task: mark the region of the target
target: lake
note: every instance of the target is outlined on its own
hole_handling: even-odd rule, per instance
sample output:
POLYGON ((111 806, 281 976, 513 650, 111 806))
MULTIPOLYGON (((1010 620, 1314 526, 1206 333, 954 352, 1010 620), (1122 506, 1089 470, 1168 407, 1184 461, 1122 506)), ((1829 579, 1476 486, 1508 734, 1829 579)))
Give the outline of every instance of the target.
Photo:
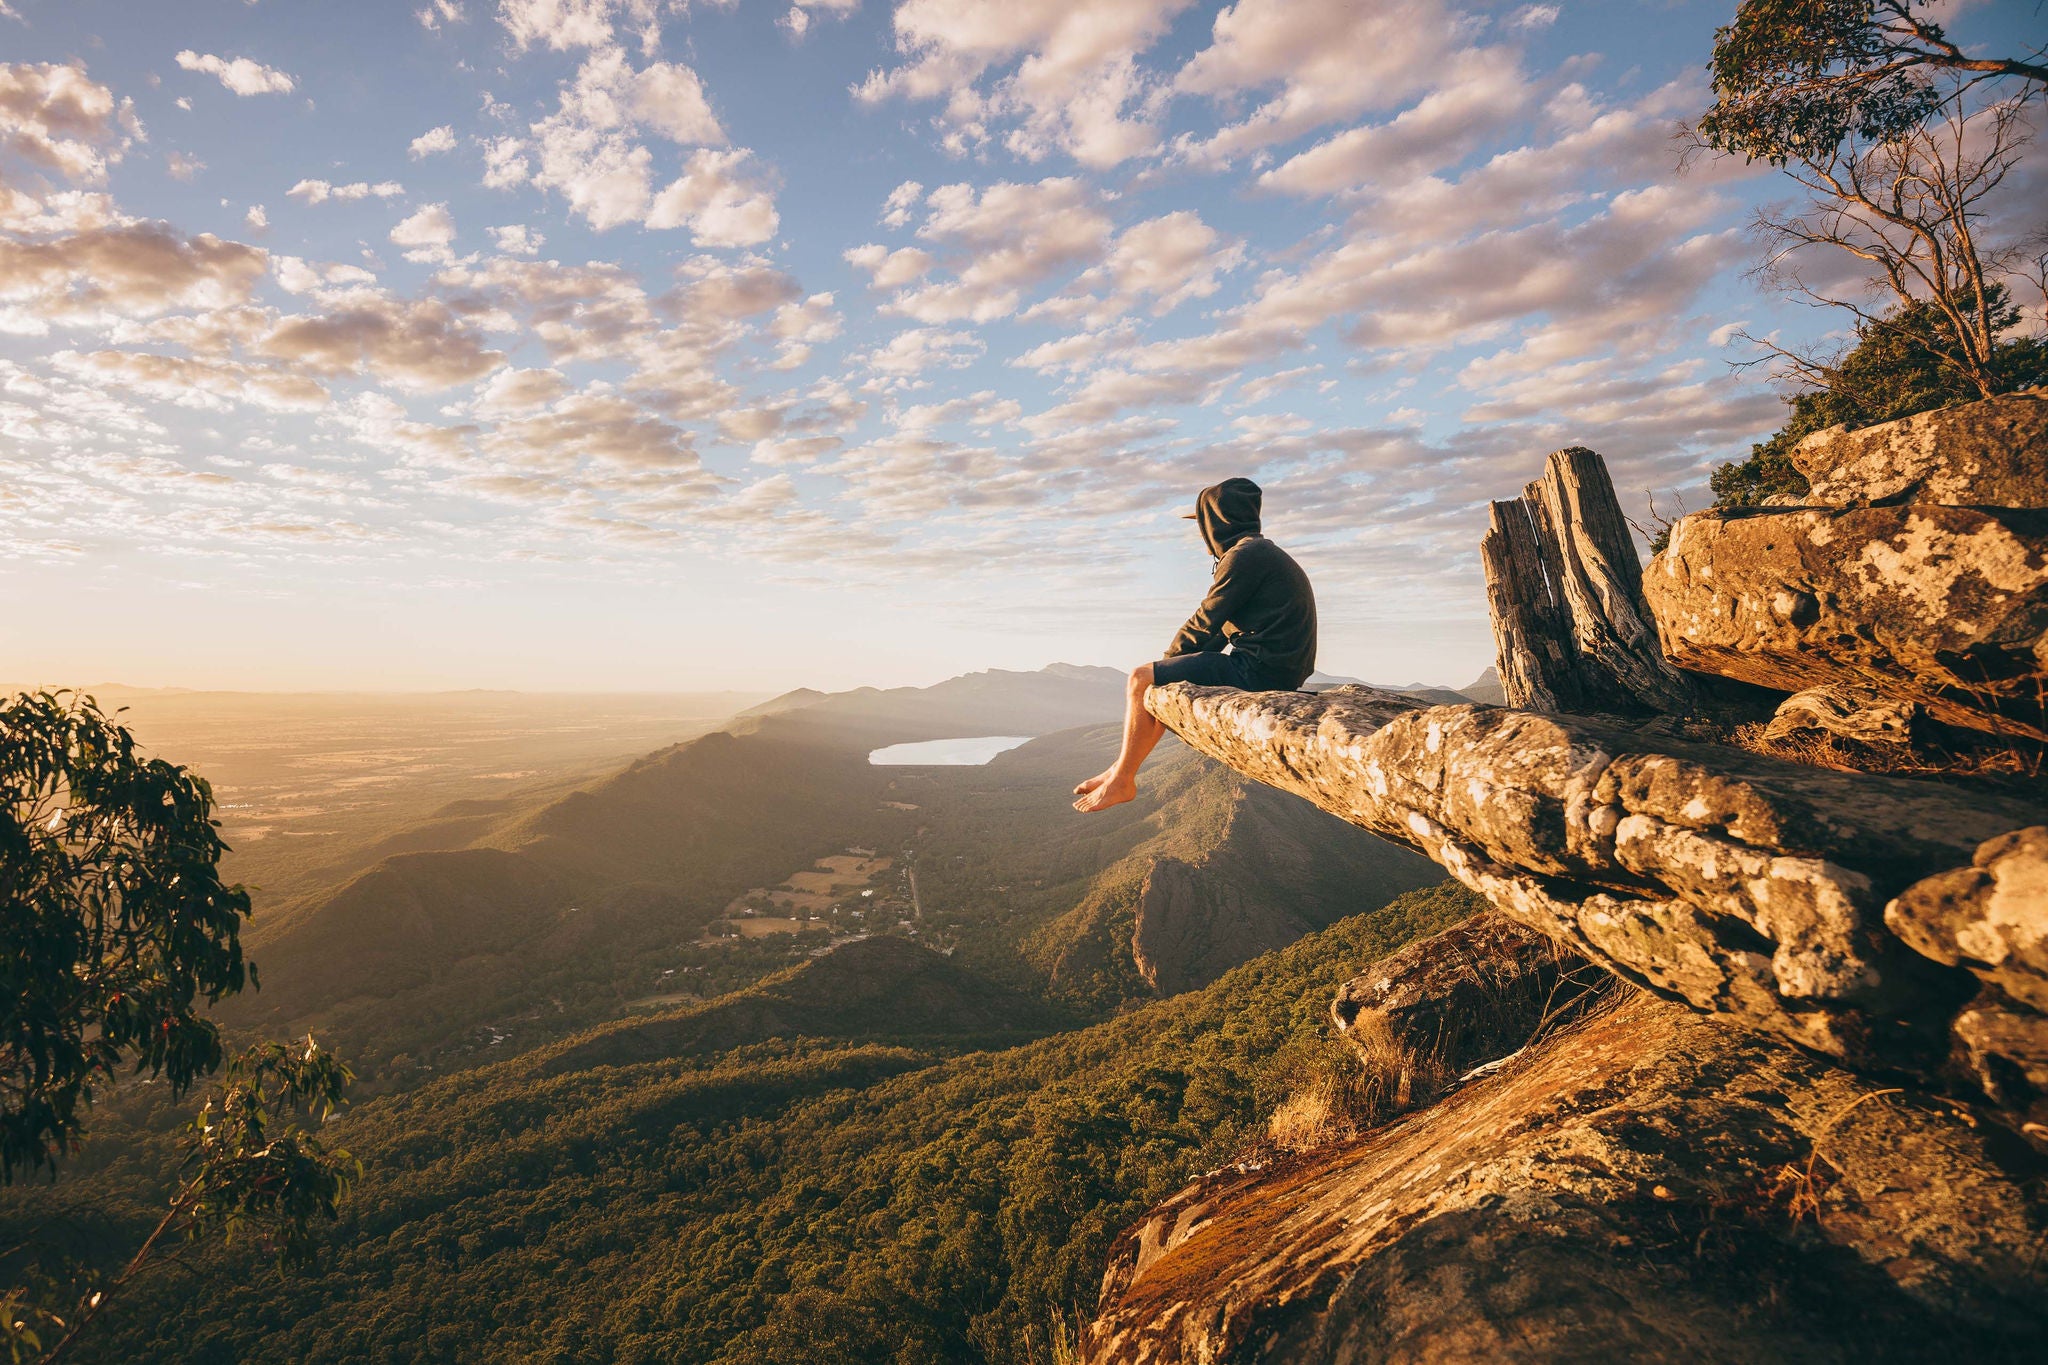
POLYGON ((869 761, 874 766, 969 766, 986 764, 998 754, 1021 745, 1029 740, 1030 736, 984 736, 899 744, 871 751, 869 761))

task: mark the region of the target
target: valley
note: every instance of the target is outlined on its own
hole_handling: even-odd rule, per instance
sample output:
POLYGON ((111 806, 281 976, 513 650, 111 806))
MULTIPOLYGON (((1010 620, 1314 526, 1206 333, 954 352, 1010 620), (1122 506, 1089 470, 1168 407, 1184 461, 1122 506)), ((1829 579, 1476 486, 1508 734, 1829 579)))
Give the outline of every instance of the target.
MULTIPOLYGON (((1296 972, 1348 973, 1359 953, 1471 907, 1434 866, 1168 742, 1149 763, 1139 800, 1090 819, 1070 810, 1068 788, 1114 753, 1122 677, 1107 669, 971 675, 926 689, 780 697, 579 782, 569 772, 497 799, 456 798, 354 846, 375 859, 281 905, 258 893, 260 984, 219 1011, 234 1037, 316 1035, 356 1068, 355 1107, 332 1128, 373 1174, 332 1243, 334 1261, 286 1310, 236 1304, 213 1336, 234 1359, 435 1359, 482 1331, 527 1356, 560 1329, 535 1321, 454 1325, 430 1301, 500 1301, 530 1275, 571 1276, 580 1289, 550 1293, 549 1321, 576 1320, 600 1359, 857 1359, 788 1354, 813 1299, 758 1280, 770 1262, 870 1313, 902 1318, 911 1359, 952 1360, 966 1340, 1046 1331, 1050 1303, 1077 1293, 1124 1210, 1229 1150, 1266 1101, 1250 1063, 1305 1027, 1296 972), (943 1217, 990 1228, 984 1272, 1012 1287, 982 1309, 948 1301, 909 1206, 935 1158, 961 1180, 943 1217), (740 1223, 812 1186, 872 1208, 827 1236, 819 1226, 772 1251, 740 1223), (1029 728, 1039 733, 978 765, 876 765, 875 749, 1029 728), (686 1282, 699 1307, 620 1337, 606 1305, 686 1282), (901 1264, 906 1301, 859 1289, 868 1257, 901 1264), (377 1327, 329 1336, 314 1323, 346 1303, 373 1304, 377 1327), (1050 1240, 1015 1244, 992 1229, 1008 1216, 1060 1223, 1050 1240), (1080 1120, 1161 1103, 1164 1067, 1183 1118, 1080 1120), (1070 1136, 1095 1166, 1015 1167, 1028 1151, 1051 1159, 1070 1136), (1334 933, 1277 978, 1260 963, 1334 933), (671 1190, 629 1213, 626 1190, 649 1180, 671 1190), (1201 994, 1235 970, 1271 987, 1201 994), (461 1244, 480 1281, 426 1249, 461 1244), (779 1154, 764 1168, 744 1152, 770 1132, 779 1154), (1208 1049, 1244 1051, 1226 1084, 1208 1049), (565 1222, 538 1243, 516 1230, 536 1220, 565 1222)), ((52 1187, 7 1192, 0 1230, 91 1214, 70 1253, 91 1261, 131 1239, 165 1173, 182 1102, 143 1085, 105 1104, 97 1153, 52 1187)), ((260 767, 345 774, 369 749, 349 743, 322 758, 310 734, 266 738, 251 724, 221 790, 251 803, 281 800, 260 767)), ((138 1311, 101 1348, 167 1360, 215 1358, 155 1336, 138 1311)), ((454 748, 489 753, 481 718, 454 748)))

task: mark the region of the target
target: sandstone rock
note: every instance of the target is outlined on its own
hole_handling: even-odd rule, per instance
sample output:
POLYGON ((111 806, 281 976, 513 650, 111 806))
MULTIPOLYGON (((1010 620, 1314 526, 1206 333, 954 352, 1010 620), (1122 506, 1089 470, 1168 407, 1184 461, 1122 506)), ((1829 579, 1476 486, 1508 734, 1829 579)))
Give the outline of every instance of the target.
POLYGON ((1957 1063, 1973 1084, 2004 1111, 2003 1116, 2040 1150, 2048 1151, 2048 1017, 2014 1005, 1989 989, 1958 1016, 1954 1028, 1957 1063))
POLYGON ((2041 1192, 1999 1165, 1994 1135, 1951 1107, 1900 1102, 1879 1085, 1761 1036, 1723 1029, 1678 1007, 1640 995, 1547 1039, 1429 1107, 1352 1141, 1290 1162, 1209 1176, 1158 1207, 1114 1245, 1083 1355, 1094 1365, 1174 1365, 1228 1361, 1313 1365, 1461 1361, 1931 1361, 2029 1358, 2048 1322, 2040 1265, 2041 1192))
POLYGON ((1886 907, 1885 924, 1914 951, 1946 965, 1967 967, 1981 980, 2034 1009, 2048 1011, 2048 826, 2033 826, 1986 842, 1976 850, 1970 866, 1930 876, 1908 888, 1886 907))
POLYGON ((1917 703, 1887 697, 1838 683, 1799 691, 1780 705, 1764 732, 1766 739, 1779 740, 1820 733, 1867 744, 1910 745, 1924 711, 1917 703))
POLYGON ((1896 778, 1836 773, 1580 719, 1470 706, 1421 707, 1393 695, 1354 687, 1320 694, 1250 693, 1177 684, 1150 689, 1147 707, 1187 742, 1248 776, 1302 796, 1361 827, 1424 851, 1505 914, 1638 983, 1730 1021, 1779 1033, 1846 1061, 1928 1073, 1948 1047, 1948 1025, 1973 988, 1966 975, 1908 951, 1883 928, 1882 906, 1916 880, 1965 862, 1983 840, 2041 820, 2041 803, 1948 790, 1896 778))
POLYGON ((1803 509, 1734 516, 1701 513, 1676 522, 1670 544, 1649 566, 1643 586, 1668 658, 1684 668, 1790 692, 1838 682, 1921 704, 1936 721, 2048 740, 2048 511, 1915 505, 1841 510, 1803 509))
POLYGON ((1549 937, 1497 914, 1481 914, 1407 946, 1340 988, 1331 1006, 1332 1019, 1341 1035, 1387 1035, 1410 1053, 1435 1058, 1454 1075, 1518 1050, 1548 1018, 1561 1017, 1583 993, 1605 975, 1549 937))
POLYGON ((2036 390, 1943 409, 1853 431, 1840 426, 1810 435, 1793 450, 1791 460, 1810 481, 1809 503, 1834 505, 1912 502, 2022 508, 2048 508, 2048 391, 2036 390))

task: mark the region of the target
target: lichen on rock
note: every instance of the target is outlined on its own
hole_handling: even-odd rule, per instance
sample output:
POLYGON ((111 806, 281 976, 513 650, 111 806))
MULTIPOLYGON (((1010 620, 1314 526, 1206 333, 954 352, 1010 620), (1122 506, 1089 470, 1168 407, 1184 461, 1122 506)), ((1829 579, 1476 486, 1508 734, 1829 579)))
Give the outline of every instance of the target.
POLYGON ((1807 507, 1742 515, 1697 514, 1675 523, 1670 543, 1645 571, 1644 589, 1668 659, 1684 668, 1787 692, 1841 683, 1924 706, 1936 720, 1966 728, 2048 738, 2048 511, 1913 504, 1843 509, 1807 507))
POLYGON ((1248 693, 1178 684, 1150 690, 1147 706, 1188 743, 1247 775, 1295 793, 1366 829, 1424 852, 1508 915, 1639 984, 1746 1027, 1766 1029, 1852 1063, 1930 1074, 1947 1048, 1950 1020, 1973 988, 1964 973, 1907 950, 1884 928, 1883 906, 1916 880, 1967 862, 1981 842, 2040 819, 2040 804, 2013 797, 1961 794, 1904 779, 1844 775, 1594 720, 1470 706, 1421 707, 1403 697, 1352 687, 1324 693, 1248 693))
POLYGON ((2048 826, 2032 826, 1986 842, 1975 851, 1969 866, 1931 876, 1906 889, 1886 907, 1885 920, 1890 929, 1912 949, 1946 965, 1967 967, 1985 983, 2034 1008, 2048 1013, 2048 826))
POLYGON ((1923 413, 1891 422, 1853 430, 1838 426, 1810 435, 1791 452, 1792 462, 1809 481, 1808 503, 1827 505, 1854 505, 1914 502, 2048 509, 2048 392, 2038 389, 1923 413))

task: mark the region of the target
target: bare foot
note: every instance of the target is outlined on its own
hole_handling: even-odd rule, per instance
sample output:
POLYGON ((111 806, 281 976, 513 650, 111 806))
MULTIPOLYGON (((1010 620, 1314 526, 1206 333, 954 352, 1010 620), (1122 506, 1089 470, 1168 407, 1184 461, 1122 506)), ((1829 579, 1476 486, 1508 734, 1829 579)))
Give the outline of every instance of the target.
POLYGON ((1076 810, 1085 813, 1091 813, 1133 800, 1137 791, 1135 780, 1130 778, 1120 778, 1112 774, 1091 792, 1072 803, 1076 810))
POLYGON ((1077 784, 1073 789, 1075 795, 1085 795, 1095 791, 1110 779, 1114 771, 1112 767, 1077 784))

